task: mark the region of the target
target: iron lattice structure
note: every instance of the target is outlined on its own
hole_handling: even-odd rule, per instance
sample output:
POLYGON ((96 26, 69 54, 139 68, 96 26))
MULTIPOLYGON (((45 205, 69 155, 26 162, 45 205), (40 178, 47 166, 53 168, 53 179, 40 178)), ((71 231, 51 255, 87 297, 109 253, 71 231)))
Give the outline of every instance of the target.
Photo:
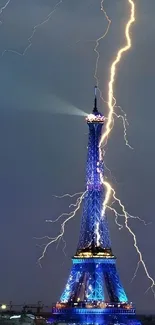
MULTIPOLYGON (((104 116, 98 112, 96 94, 95 92, 95 103, 93 111, 86 119, 89 129, 88 151, 87 155, 86 176, 86 192, 84 200, 80 234, 79 241, 76 253, 72 260, 73 264, 66 286, 62 295, 54 310, 54 314, 58 315, 62 319, 60 316, 68 315, 69 318, 75 320, 73 315, 87 315, 87 321, 90 314, 91 315, 115 315, 124 315, 130 317, 135 314, 135 310, 129 302, 126 294, 120 280, 116 267, 116 259, 112 252, 107 217, 102 214, 105 195, 104 187, 101 181, 100 173, 104 174, 104 166, 103 159, 100 157, 99 144, 104 123, 104 116)), ((131 320, 130 324, 139 324, 139 322, 131 320)))

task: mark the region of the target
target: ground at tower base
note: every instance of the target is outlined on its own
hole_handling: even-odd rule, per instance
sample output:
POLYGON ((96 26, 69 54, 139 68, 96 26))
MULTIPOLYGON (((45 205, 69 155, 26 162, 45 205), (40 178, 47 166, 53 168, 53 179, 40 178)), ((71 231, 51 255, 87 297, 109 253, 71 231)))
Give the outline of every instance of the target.
POLYGON ((50 305, 46 306, 46 305, 39 301, 39 304, 31 304, 27 303, 26 305, 18 305, 10 304, 6 305, 4 310, 4 304, 0 304, 0 325, 44 325, 49 324, 56 325, 81 325, 86 324, 90 325, 94 324, 99 325, 116 325, 114 324, 121 325, 125 324, 129 325, 132 324, 132 325, 136 324, 149 325, 155 325, 155 316, 153 313, 152 315, 138 314, 136 317, 138 321, 133 320, 135 319, 127 319, 120 317, 115 317, 110 319, 106 317, 91 317, 91 319, 85 318, 81 319, 81 321, 74 321, 70 319, 68 322, 59 321, 54 319, 54 315, 51 314, 51 310, 52 306, 50 305))
POLYGON ((138 320, 134 318, 127 316, 127 317, 123 315, 122 316, 118 315, 109 315, 111 314, 105 315, 93 315, 89 314, 87 315, 79 315, 79 320, 74 314, 72 318, 71 315, 68 320, 68 322, 66 322, 66 317, 64 318, 64 322, 62 317, 61 320, 58 321, 58 317, 56 322, 55 323, 53 319, 49 319, 52 324, 62 325, 60 324, 73 325, 85 325, 83 324, 92 325, 135 325, 141 325, 142 323, 138 320))
POLYGON ((97 319, 92 317, 91 319, 83 319, 83 322, 75 322, 71 320, 67 322, 57 321, 55 323, 54 319, 48 319, 48 322, 52 323, 52 325, 93 325, 140 325, 138 324, 145 325, 155 325, 155 316, 137 315, 136 316, 136 320, 134 319, 126 319, 122 317, 116 317, 112 319, 103 317, 97 318, 97 319))

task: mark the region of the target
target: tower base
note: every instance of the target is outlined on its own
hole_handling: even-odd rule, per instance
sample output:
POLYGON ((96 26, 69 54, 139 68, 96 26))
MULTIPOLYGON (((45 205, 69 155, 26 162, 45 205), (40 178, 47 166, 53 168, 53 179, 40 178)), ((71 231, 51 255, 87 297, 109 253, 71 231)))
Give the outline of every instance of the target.
POLYGON ((72 269, 64 291, 59 301, 52 310, 53 319, 55 324, 82 325, 80 324, 95 325, 142 325, 135 317, 135 308, 133 308, 132 303, 129 303, 123 287, 120 281, 116 267, 116 258, 109 252, 98 252, 94 254, 82 251, 80 256, 74 256, 72 269), (107 289, 108 299, 106 301, 105 288, 107 289))
MULTIPOLYGON (((108 300, 115 308, 115 304, 128 304, 128 299, 121 283, 119 277, 116 267, 116 260, 114 256, 107 253, 100 253, 100 251, 97 255, 89 254, 87 252, 87 256, 75 256, 72 260, 73 264, 66 286, 58 304, 60 304, 59 309, 63 303, 64 307, 78 307, 80 301, 80 308, 83 307, 82 305, 87 303, 87 308, 92 308, 96 304, 100 303, 101 304, 107 300, 105 296, 105 292, 107 289, 108 300)), ((105 306, 100 306, 100 308, 105 308, 105 306)))
POLYGON ((77 310, 73 309, 69 311, 67 310, 63 312, 65 313, 54 313, 52 319, 50 319, 50 322, 53 322, 55 324, 77 325, 81 325, 85 324, 90 325, 141 325, 141 322, 136 319, 134 314, 124 314, 118 313, 114 310, 110 312, 105 313, 105 311, 101 309, 99 313, 97 310, 86 311, 85 309, 77 310))

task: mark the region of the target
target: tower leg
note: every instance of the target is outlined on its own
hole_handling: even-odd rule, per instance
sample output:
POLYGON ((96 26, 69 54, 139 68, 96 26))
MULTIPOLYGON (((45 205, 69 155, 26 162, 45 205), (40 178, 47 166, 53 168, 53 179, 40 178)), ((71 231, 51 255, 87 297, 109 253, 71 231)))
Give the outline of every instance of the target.
POLYGON ((102 265, 94 262, 90 263, 89 263, 79 262, 81 263, 73 264, 73 266, 69 277, 64 291, 60 299, 60 303, 73 303, 77 302, 80 303, 91 302, 104 301, 104 290, 103 273, 103 269, 102 265))
POLYGON ((73 266, 69 277, 64 291, 60 299, 61 304, 62 303, 65 303, 71 301, 73 295, 75 295, 75 293, 77 290, 78 285, 80 277, 81 277, 82 273, 82 268, 80 271, 80 268, 78 264, 74 265, 73 266))
POLYGON ((118 302, 122 303, 124 302, 128 302, 127 296, 121 283, 119 277, 115 264, 109 264, 106 264, 104 268, 104 276, 107 289, 109 297, 111 302, 118 302))

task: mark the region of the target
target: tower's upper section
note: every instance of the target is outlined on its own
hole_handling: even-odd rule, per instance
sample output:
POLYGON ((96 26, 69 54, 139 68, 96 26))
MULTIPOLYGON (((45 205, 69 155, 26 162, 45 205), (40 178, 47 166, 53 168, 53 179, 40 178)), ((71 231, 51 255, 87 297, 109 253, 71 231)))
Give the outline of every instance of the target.
POLYGON ((100 159, 99 148, 99 144, 102 132, 102 126, 103 128, 105 118, 104 117, 98 110, 97 105, 97 97, 96 90, 97 92, 97 87, 95 87, 95 91, 94 106, 92 113, 87 116, 86 119, 87 123, 89 127, 88 151, 87 155, 86 176, 86 182, 87 190, 99 189, 102 185, 100 177, 99 168, 103 170, 103 163, 100 159))
POLYGON ((96 251, 98 257, 101 253, 102 256, 112 256, 111 251, 111 245, 107 221, 106 216, 102 214, 104 198, 105 197, 103 181, 102 182, 101 174, 104 175, 104 166, 102 158, 100 154, 100 148, 99 146, 103 128, 105 117, 98 111, 97 104, 97 99, 96 92, 97 88, 95 86, 95 95, 94 106, 93 110, 91 114, 87 116, 86 120, 89 128, 89 135, 87 151, 86 176, 86 192, 84 200, 83 211, 80 236, 77 253, 77 256, 85 256, 90 254, 94 256, 96 251))
POLYGON ((87 116, 86 119, 86 120, 88 124, 93 123, 99 123, 104 124, 105 119, 103 115, 98 111, 97 104, 97 88, 95 85, 95 91, 94 106, 92 113, 87 116))

